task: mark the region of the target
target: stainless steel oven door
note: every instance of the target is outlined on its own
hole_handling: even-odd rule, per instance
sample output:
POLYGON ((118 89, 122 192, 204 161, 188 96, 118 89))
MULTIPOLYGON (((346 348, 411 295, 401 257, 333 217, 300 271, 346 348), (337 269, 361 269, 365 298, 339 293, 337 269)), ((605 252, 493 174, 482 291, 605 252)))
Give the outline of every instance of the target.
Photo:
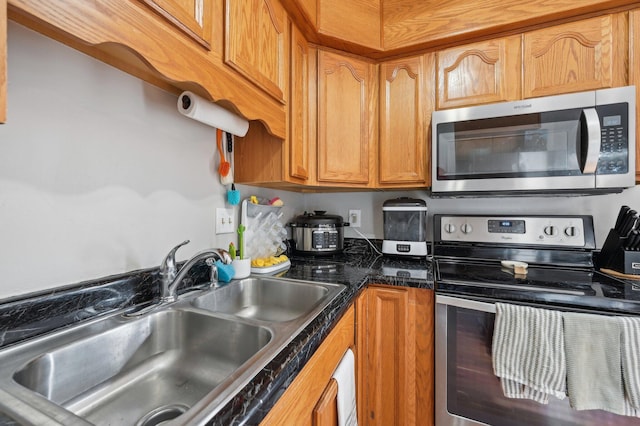
POLYGON ((495 313, 495 304, 436 294, 436 426, 457 426, 480 425, 506 426, 521 425, 574 425, 578 426, 593 425, 639 425, 639 418, 621 416, 599 410, 575 411, 569 405, 568 398, 560 400, 554 398, 546 405, 529 400, 511 399, 504 397, 499 380, 493 373, 491 350, 495 313))

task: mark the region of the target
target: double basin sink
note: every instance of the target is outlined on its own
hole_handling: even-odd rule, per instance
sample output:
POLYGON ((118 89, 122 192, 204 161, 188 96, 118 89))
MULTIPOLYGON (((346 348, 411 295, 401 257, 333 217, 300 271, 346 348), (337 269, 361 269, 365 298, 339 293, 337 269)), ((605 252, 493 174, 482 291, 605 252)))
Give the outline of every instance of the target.
POLYGON ((307 325, 345 289, 343 285, 265 277, 250 277, 242 280, 236 280, 221 288, 187 294, 174 303, 136 314, 118 313, 30 340, 0 351, 0 412, 20 424, 103 425, 124 424, 142 426, 177 424, 204 424, 260 371, 307 325))

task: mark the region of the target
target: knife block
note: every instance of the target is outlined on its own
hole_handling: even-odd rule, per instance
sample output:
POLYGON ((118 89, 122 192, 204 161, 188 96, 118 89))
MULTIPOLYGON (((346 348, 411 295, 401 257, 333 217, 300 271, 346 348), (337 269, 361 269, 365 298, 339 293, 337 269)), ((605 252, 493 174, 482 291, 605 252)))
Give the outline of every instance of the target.
POLYGON ((600 269, 604 268, 613 270, 625 274, 636 275, 640 275, 640 251, 635 251, 625 250, 624 247, 627 237, 621 237, 615 229, 611 229, 599 254, 596 260, 596 264, 600 269))

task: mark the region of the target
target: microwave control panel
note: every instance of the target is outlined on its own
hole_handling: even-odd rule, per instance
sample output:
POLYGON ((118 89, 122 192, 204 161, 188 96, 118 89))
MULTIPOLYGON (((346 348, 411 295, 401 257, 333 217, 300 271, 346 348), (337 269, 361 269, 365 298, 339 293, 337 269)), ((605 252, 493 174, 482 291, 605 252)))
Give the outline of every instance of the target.
POLYGON ((600 132, 601 140, 600 153, 596 173, 600 175, 623 174, 628 173, 628 162, 635 159, 629 159, 628 138, 629 127, 626 117, 628 114, 628 108, 627 104, 614 104, 610 105, 601 105, 596 107, 600 120, 600 132))
POLYGON ((547 217, 537 216, 520 217, 512 216, 501 217, 497 216, 475 216, 441 215, 440 220, 440 241, 515 244, 530 245, 559 246, 580 248, 585 246, 585 226, 583 218, 579 216, 551 216, 547 217))

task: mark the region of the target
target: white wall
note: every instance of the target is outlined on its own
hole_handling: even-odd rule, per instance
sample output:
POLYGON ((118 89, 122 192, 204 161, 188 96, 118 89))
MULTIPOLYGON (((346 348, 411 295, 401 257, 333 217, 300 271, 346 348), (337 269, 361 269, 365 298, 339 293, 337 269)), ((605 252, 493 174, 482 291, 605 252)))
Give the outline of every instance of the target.
MULTIPOLYGON (((216 174, 215 129, 184 117, 177 112, 177 97, 9 21, 8 40, 8 120, 0 129, 0 299, 12 296, 147 267, 158 266, 170 248, 188 238, 192 242, 178 251, 178 259, 184 259, 205 247, 224 247, 237 239, 235 234, 214 235, 214 207, 224 207, 226 191, 216 174)), ((290 209, 303 201, 303 195, 279 192, 290 209)), ((276 192, 243 186, 243 196, 254 190, 258 195, 271 196, 276 192)))
MULTIPOLYGON (((216 175, 215 130, 180 115, 176 107, 177 97, 9 21, 8 44, 8 123, 0 126, 0 299, 142 268, 158 266, 167 251, 175 244, 189 238, 192 242, 177 253, 181 260, 206 247, 225 247, 237 238, 234 234, 214 235, 214 208, 225 206, 225 190, 216 175)), ((261 189, 239 185, 243 197, 254 194, 270 198, 277 195, 285 201, 285 218, 316 209, 347 217, 349 208, 362 209, 362 231, 368 237, 383 238, 382 203, 387 199, 405 195, 427 200, 429 213, 490 213, 591 214, 595 217, 597 244, 601 245, 622 203, 640 209, 640 188, 613 195, 569 198, 428 199, 425 191, 306 194, 261 189)), ((345 237, 360 237, 354 230, 347 228, 345 237)))

